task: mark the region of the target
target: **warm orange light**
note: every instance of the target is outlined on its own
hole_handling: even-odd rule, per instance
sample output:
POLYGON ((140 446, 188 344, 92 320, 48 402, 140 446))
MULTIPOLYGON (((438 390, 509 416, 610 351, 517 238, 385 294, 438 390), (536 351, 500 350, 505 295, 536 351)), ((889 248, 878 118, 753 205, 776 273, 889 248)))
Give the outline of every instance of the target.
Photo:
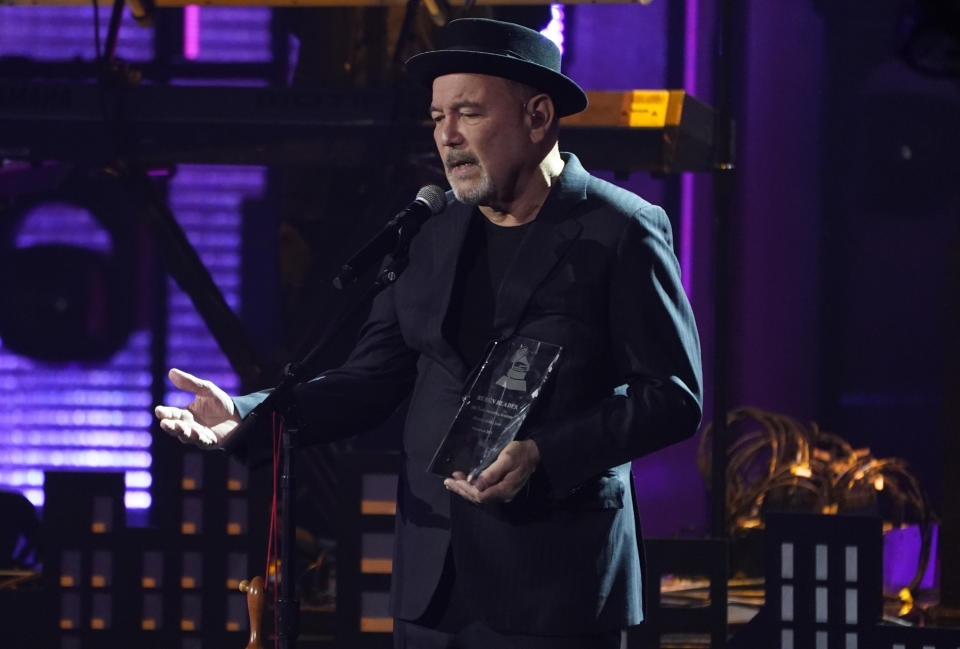
POLYGON ((362 558, 361 561, 361 573, 366 574, 392 574, 392 559, 362 558))
POLYGON ((393 630, 393 618, 387 617, 361 617, 360 624, 360 631, 366 633, 391 633, 393 630))
POLYGON ((361 513, 364 515, 396 515, 396 502, 392 501, 370 500, 362 500, 361 505, 361 513))
POLYGON ((902 605, 898 613, 898 616, 905 616, 911 612, 914 604, 914 601, 910 590, 906 588, 902 588, 898 593, 898 597, 902 603, 902 605))

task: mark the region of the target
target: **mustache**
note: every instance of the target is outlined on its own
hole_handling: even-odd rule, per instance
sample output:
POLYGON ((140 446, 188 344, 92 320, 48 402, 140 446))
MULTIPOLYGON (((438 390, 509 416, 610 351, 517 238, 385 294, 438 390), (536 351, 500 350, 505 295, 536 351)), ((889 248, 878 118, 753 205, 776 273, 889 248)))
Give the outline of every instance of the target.
POLYGON ((460 152, 452 152, 443 158, 444 165, 448 170, 460 164, 478 164, 478 161, 475 157, 468 153, 460 152))

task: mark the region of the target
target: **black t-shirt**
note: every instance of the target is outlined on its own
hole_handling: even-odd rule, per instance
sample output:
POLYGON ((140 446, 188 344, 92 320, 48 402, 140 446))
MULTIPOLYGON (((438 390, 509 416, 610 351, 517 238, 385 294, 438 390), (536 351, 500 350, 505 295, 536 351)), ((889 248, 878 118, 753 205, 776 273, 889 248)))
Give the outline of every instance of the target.
POLYGON ((459 261, 448 315, 445 325, 445 334, 470 367, 475 367, 481 360, 487 344, 493 337, 492 329, 497 296, 508 267, 514 258, 524 235, 533 221, 519 226, 505 227, 494 224, 475 209, 459 261))

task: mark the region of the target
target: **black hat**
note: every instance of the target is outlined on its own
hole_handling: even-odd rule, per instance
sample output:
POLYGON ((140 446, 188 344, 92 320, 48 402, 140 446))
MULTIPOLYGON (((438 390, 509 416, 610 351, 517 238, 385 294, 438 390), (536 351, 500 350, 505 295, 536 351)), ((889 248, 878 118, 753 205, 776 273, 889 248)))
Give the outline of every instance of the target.
POLYGON ((436 77, 453 73, 478 73, 501 77, 525 83, 552 96, 560 117, 580 112, 586 108, 588 102, 584 90, 571 79, 560 73, 561 52, 555 44, 537 31, 512 23, 480 18, 467 18, 452 21, 442 30, 439 49, 418 54, 406 61, 406 69, 412 76, 425 85, 429 85, 436 77))

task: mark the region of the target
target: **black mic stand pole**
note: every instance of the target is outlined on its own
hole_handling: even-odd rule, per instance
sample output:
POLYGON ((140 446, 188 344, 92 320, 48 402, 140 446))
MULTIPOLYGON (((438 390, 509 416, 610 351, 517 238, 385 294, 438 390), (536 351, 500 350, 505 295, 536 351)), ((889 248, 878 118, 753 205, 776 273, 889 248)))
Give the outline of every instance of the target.
MULTIPOLYGON (((729 352, 731 276, 731 233, 736 185, 734 112, 733 107, 733 85, 737 62, 734 52, 738 18, 742 21, 741 0, 720 0, 715 4, 717 13, 714 34, 714 102, 716 107, 713 135, 713 234, 714 278, 713 314, 714 322, 714 349, 711 452, 710 463, 711 536, 715 539, 729 540, 729 523, 726 510, 727 491, 726 487, 728 440, 727 412, 729 405, 730 356, 729 352)), ((729 559, 725 557, 724 562, 718 584, 711 584, 711 606, 717 609, 717 622, 711 629, 711 647, 724 648, 728 643, 728 599, 729 559)))
POLYGON ((279 489, 281 493, 281 518, 280 531, 281 561, 278 600, 278 625, 279 645, 281 649, 294 649, 299 630, 299 602, 296 597, 295 554, 295 470, 294 451, 297 447, 297 437, 302 425, 297 412, 293 391, 296 386, 314 376, 319 369, 314 366, 344 324, 370 302, 378 293, 397 280, 407 264, 409 245, 421 225, 413 221, 398 228, 396 247, 374 281, 355 304, 341 311, 327 328, 319 341, 300 362, 288 364, 279 383, 265 400, 247 415, 234 434, 241 433, 240 427, 256 428, 258 419, 275 411, 280 413, 283 422, 282 435, 283 463, 279 489))

